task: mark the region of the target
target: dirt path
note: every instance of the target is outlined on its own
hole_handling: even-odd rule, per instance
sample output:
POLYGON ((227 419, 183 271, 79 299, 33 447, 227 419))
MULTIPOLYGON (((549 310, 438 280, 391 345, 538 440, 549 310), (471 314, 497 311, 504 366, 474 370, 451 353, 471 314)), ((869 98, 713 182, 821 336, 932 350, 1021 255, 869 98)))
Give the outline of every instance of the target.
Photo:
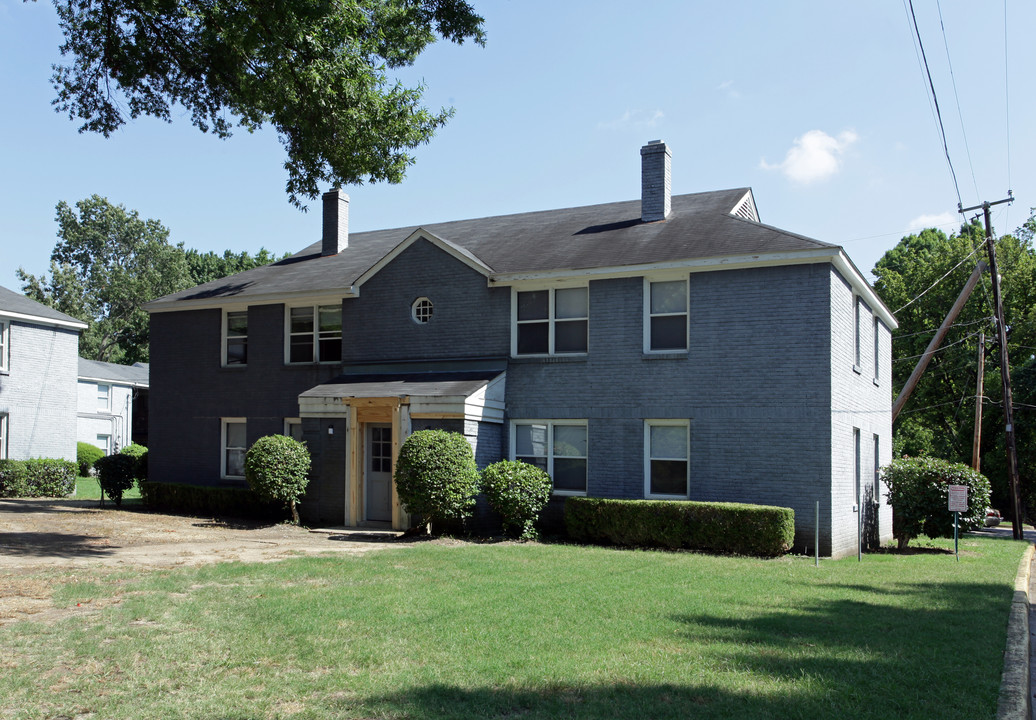
POLYGON ((236 522, 148 513, 131 509, 99 508, 96 500, 58 500, 0 499, 0 624, 40 613, 51 615, 50 599, 55 581, 74 576, 78 570, 147 570, 230 561, 266 562, 315 553, 353 554, 408 544, 398 539, 395 533, 313 532, 294 526, 236 522))

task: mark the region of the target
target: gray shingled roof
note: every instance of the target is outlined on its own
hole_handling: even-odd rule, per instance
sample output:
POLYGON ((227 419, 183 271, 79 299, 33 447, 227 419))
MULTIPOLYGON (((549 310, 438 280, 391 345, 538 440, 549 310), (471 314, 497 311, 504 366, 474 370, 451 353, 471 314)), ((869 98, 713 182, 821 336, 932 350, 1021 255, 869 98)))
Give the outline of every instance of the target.
POLYGON ((149 366, 141 362, 130 366, 91 360, 83 358, 78 358, 78 375, 80 379, 105 380, 113 383, 129 385, 137 387, 149 387, 149 366))
POLYGON ((4 287, 0 286, 0 313, 6 312, 26 316, 44 321, 55 321, 61 323, 67 323, 79 325, 85 328, 86 324, 79 320, 33 300, 25 296, 4 287))
POLYGON ((442 239, 469 252, 496 273, 512 273, 616 267, 704 258, 837 248, 832 245, 737 217, 729 214, 750 189, 737 189, 673 196, 671 213, 664 222, 645 223, 640 220, 641 200, 449 222, 350 234, 348 248, 335 256, 321 257, 319 241, 285 260, 160 298, 154 305, 159 306, 178 301, 230 300, 287 293, 332 291, 349 286, 420 227, 442 239))

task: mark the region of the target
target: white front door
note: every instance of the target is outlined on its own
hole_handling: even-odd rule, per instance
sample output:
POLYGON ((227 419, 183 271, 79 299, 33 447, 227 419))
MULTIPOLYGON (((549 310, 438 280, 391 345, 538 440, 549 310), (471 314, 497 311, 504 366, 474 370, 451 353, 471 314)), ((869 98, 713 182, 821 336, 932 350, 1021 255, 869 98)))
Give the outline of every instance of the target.
POLYGON ((367 424, 365 446, 365 479, 366 519, 370 521, 392 522, 391 492, 392 474, 392 432, 390 424, 367 424))

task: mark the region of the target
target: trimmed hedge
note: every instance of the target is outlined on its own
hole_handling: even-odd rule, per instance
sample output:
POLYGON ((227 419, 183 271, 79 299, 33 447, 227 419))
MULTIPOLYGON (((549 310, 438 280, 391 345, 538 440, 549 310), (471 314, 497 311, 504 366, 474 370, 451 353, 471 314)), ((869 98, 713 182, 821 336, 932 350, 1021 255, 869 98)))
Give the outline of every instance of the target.
POLYGON ((733 503, 678 501, 631 500, 572 497, 565 501, 565 523, 568 534, 572 539, 582 542, 640 547, 658 547, 670 549, 687 549, 729 554, 774 557, 790 551, 794 537, 794 511, 789 508, 733 503))
POLYGON ((23 461, 15 460, 0 460, 0 497, 66 497, 74 493, 78 469, 77 462, 59 459, 32 459, 23 461))
POLYGON ((105 455, 103 450, 91 444, 84 442, 77 442, 77 459, 79 476, 88 476, 96 461, 105 455))
POLYGON ((236 487, 217 487, 144 481, 138 483, 144 505, 151 511, 181 514, 206 517, 227 516, 265 520, 279 520, 283 514, 283 504, 263 501, 252 489, 236 487))
POLYGON ((148 450, 145 446, 134 443, 130 443, 122 448, 118 453, 129 456, 135 459, 134 478, 139 481, 148 479, 148 450))
POLYGON ((101 489, 117 506, 121 506, 122 497, 125 492, 132 488, 135 479, 137 464, 137 458, 119 453, 100 458, 95 463, 98 480, 101 489))

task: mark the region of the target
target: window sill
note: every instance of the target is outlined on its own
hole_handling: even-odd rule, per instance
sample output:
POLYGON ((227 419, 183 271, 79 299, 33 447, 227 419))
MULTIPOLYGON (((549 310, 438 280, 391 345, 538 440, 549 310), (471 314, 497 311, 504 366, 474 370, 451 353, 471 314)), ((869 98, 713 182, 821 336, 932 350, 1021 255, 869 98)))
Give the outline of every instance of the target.
POLYGON ((681 351, 644 351, 642 354, 642 360, 687 360, 689 355, 688 350, 683 350, 681 351))
POLYGON ((862 375, 862 368, 858 365, 854 364, 852 367, 853 372, 859 375, 862 375))
POLYGON ((343 362, 340 360, 334 360, 330 361, 318 361, 296 362, 288 362, 283 365, 286 367, 301 367, 324 366, 330 366, 339 365, 343 362))
POLYGON ((554 490, 552 492, 552 496, 559 497, 586 497, 587 494, 586 491, 576 491, 554 490))
POLYGON ((649 494, 645 494, 645 499, 650 500, 675 501, 685 501, 689 500, 689 495, 667 495, 649 494))
POLYGON ((877 387, 880 387, 880 382, 877 378, 873 378, 875 379, 872 379, 873 385, 877 387))
POLYGON ((243 370, 247 369, 247 364, 237 364, 235 365, 221 365, 219 369, 224 370, 234 371, 243 370))
POLYGON ((573 354, 571 355, 533 355, 511 356, 510 362, 516 364, 524 364, 522 363, 535 364, 568 363, 586 363, 589 354, 573 354))

